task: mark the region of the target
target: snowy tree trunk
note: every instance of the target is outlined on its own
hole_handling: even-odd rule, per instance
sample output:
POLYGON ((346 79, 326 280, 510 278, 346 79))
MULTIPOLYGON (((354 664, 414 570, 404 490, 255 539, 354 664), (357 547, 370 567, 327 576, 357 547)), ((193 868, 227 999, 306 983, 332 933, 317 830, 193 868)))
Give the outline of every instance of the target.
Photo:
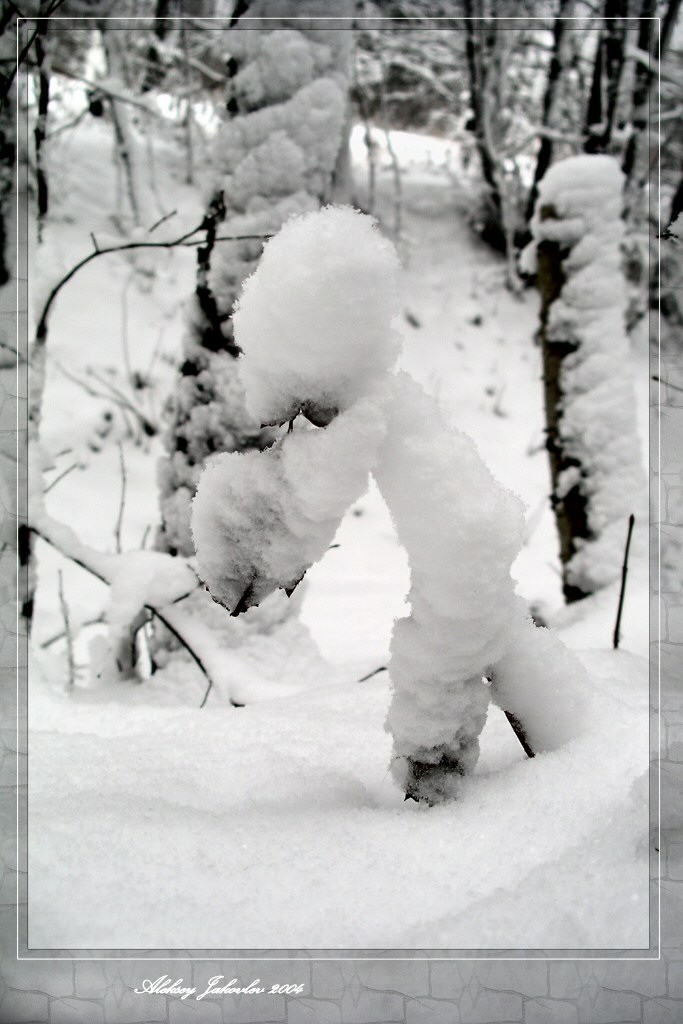
POLYGON ((166 453, 159 466, 162 525, 158 540, 160 549, 191 556, 193 547, 189 529, 190 502, 206 458, 214 452, 260 449, 273 442, 273 433, 247 414, 234 362, 240 351, 234 343, 230 315, 244 281, 254 269, 263 248, 260 241, 213 244, 219 225, 228 233, 272 235, 290 214, 316 208, 346 187, 343 149, 347 142, 348 34, 314 18, 329 11, 319 2, 272 2, 248 4, 249 16, 270 15, 282 19, 248 31, 233 30, 227 38, 232 75, 228 83, 228 108, 234 113, 220 132, 215 147, 215 164, 219 172, 208 216, 207 245, 199 253, 197 287, 185 340, 179 378, 168 405, 169 425, 164 438, 166 453), (310 22, 287 21, 288 15, 309 15, 310 22))
POLYGON ((486 116, 488 60, 490 53, 482 54, 482 44, 480 23, 472 19, 481 14, 480 6, 475 7, 473 0, 464 0, 466 39, 466 52, 469 80, 470 102, 473 118, 473 129, 483 177, 489 192, 491 211, 491 225, 487 241, 502 252, 506 250, 506 240, 503 222, 502 202, 494 157, 486 131, 486 116))
MULTIPOLYGON (((144 192, 136 142, 130 120, 130 115, 125 103, 117 99, 112 95, 109 102, 109 106, 115 137, 118 156, 125 176, 129 204, 134 223, 137 227, 142 223, 145 211, 144 192)), ((126 33, 106 30, 106 22, 102 22, 100 28, 103 46, 106 56, 109 75, 120 88, 124 82, 121 47, 126 33)))
POLYGON ((645 487, 634 420, 634 399, 627 364, 629 349, 625 328, 626 288, 621 269, 622 209, 622 175, 615 160, 607 156, 574 157, 554 165, 542 181, 532 231, 535 241, 538 286, 541 294, 540 340, 542 345, 547 437, 552 483, 552 497, 560 543, 564 596, 570 603, 619 578, 625 524, 630 513, 640 514, 645 487))

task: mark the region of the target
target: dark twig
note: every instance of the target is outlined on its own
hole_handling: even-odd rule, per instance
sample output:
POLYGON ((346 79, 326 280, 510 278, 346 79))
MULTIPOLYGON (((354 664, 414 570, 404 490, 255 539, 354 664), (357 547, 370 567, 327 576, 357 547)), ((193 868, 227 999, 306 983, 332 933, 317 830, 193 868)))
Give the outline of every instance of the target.
POLYGON ((73 690, 75 682, 75 666, 73 646, 73 641, 70 624, 68 606, 65 598, 63 586, 63 576, 61 568, 58 573, 58 593, 61 611, 64 623, 64 634, 66 642, 67 664, 68 671, 67 690, 73 690))
POLYGON ((357 680, 357 682, 361 683, 366 681, 378 674, 387 671, 387 666, 381 666, 357 680))
MULTIPOLYGON (((61 372, 91 396, 100 399, 116 404, 124 414, 126 409, 135 416, 145 436, 155 436, 158 431, 156 424, 149 419, 139 408, 118 389, 106 379, 102 378, 90 368, 87 373, 108 390, 104 391, 99 391, 87 382, 69 371, 62 364, 57 362, 56 364, 61 372)), ((129 426, 129 420, 124 416, 127 425, 129 426)))
MULTIPOLYGON (((40 645, 42 649, 46 649, 65 637, 65 632, 63 631, 53 635, 41 643, 40 645)), ((78 629, 82 629, 97 624, 104 623, 104 618, 102 614, 99 615, 84 621, 78 625, 78 629)))
MULTIPOLYGON (((535 753, 530 744, 525 730, 521 722, 515 714, 506 710, 499 704, 514 733, 528 758, 533 758, 535 753)), ((493 674, 489 674, 484 678, 495 687, 495 678, 493 674)))
POLYGON ((618 650, 620 638, 620 629, 628 567, 629 552, 632 534, 635 521, 635 516, 631 514, 628 521, 628 529, 622 568, 620 592, 616 621, 613 636, 613 648, 618 650))
POLYGON ((125 462, 122 444, 119 441, 118 445, 121 476, 121 490, 118 515, 115 530, 116 551, 120 554, 122 550, 121 537, 122 525, 125 507, 126 491, 127 479, 125 462))
POLYGON ((504 713, 523 749, 528 758, 533 758, 535 754, 529 743, 525 732, 518 718, 510 712, 504 710, 504 713))
POLYGON ((78 463, 73 463, 54 478, 44 489, 44 494, 46 494, 50 491, 63 479, 76 468, 78 468, 78 463))
POLYGON ((152 234, 155 230, 165 222, 177 214, 177 210, 175 209, 170 212, 164 215, 153 224, 148 230, 148 234, 152 234))
MULTIPOLYGON (((159 620, 165 627, 179 642, 188 652, 207 679, 207 687, 203 698, 199 706, 201 710, 206 704, 209 694, 213 687, 213 680, 206 667, 201 659, 180 633, 158 609, 150 606, 146 606, 159 620)), ((231 700, 231 704, 236 703, 231 700)))
POLYGON ((657 375, 652 375, 651 379, 656 382, 660 382, 667 387, 674 389, 678 391, 683 392, 683 387, 662 379, 657 375))

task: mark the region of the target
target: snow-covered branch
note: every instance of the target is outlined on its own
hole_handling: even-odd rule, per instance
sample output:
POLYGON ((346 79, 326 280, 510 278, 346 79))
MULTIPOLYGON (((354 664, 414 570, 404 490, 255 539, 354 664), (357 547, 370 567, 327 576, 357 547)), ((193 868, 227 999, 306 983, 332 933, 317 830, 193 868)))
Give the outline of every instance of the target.
POLYGON ((230 695, 225 670, 221 667, 219 654, 208 630, 204 631, 196 620, 186 615, 179 604, 200 586, 196 574, 184 560, 153 551, 131 551, 120 554, 103 553, 82 542, 71 528, 53 519, 40 509, 40 503, 35 501, 29 529, 72 562, 111 587, 111 599, 107 619, 111 629, 121 632, 133 621, 140 610, 144 609, 154 615, 176 638, 193 660, 207 680, 207 688, 200 706, 204 706, 213 685, 224 694, 230 695))

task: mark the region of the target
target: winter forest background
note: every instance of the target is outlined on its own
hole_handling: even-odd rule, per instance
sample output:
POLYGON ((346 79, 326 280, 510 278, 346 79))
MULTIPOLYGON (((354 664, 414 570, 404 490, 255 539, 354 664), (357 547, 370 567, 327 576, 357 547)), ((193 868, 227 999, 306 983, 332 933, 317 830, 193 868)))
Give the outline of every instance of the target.
MULTIPOLYGON (((1 141, 10 168, 15 102, 20 113, 17 160, 29 183, 29 347, 17 370, 29 376, 29 519, 20 537, 23 618, 30 635, 29 947, 36 948, 647 948, 649 944, 648 403, 661 352, 680 351, 681 45, 677 2, 491 4, 482 0, 333 3, 282 0, 100 3, 54 2, 21 9, 19 75, 5 75, 1 141)), ((3 285, 12 286, 11 175, 2 171, 3 285)), ((681 553, 662 544, 662 588, 681 553)), ((7 30, 1 43, 10 64, 16 41, 7 30)))

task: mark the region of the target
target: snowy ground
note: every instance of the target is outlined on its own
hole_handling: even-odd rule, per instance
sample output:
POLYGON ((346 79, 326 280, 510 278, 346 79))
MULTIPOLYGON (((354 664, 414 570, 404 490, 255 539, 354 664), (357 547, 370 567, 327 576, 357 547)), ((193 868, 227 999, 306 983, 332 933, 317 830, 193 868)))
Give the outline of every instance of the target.
MULTIPOLYGON (((315 643, 293 650, 285 637, 232 652, 234 671, 258 703, 233 709, 217 691, 199 711, 205 680, 188 660, 180 659, 141 685, 89 686, 88 645, 104 626, 83 629, 77 644, 78 687, 66 697, 64 644, 57 583, 59 567, 73 626, 96 619, 106 606, 107 589, 42 544, 30 692, 29 946, 36 948, 489 947, 619 948, 648 946, 647 772, 647 576, 644 528, 636 532, 619 653, 609 652, 617 600, 614 587, 570 614, 562 609, 542 431, 540 356, 533 339, 538 309, 534 293, 515 299, 503 288, 503 266, 464 227, 457 153, 441 142, 396 134, 395 146, 403 166, 404 367, 437 396, 450 420, 473 437, 489 467, 527 503, 528 538, 513 571, 523 593, 582 655, 594 687, 587 731, 561 750, 527 761, 502 715, 492 708, 484 733, 482 760, 458 804, 430 810, 404 801, 387 774, 389 738, 381 729, 389 696, 386 671, 361 684, 359 678, 387 664, 391 626, 403 610, 409 572, 387 511, 374 488, 347 515, 334 548, 308 574, 301 615, 315 643)), ((117 406, 84 390, 126 389, 125 359, 155 385, 125 394, 156 418, 170 384, 182 332, 182 300, 192 290, 194 249, 98 258, 61 292, 52 318, 42 443, 55 458, 48 482, 77 461, 81 464, 50 490, 47 509, 93 547, 113 551, 121 488, 119 441, 127 470, 122 547, 137 548, 156 522, 155 461, 161 451, 156 438, 134 441, 117 406)), ((53 161, 61 168, 41 266, 52 277, 91 248, 89 233, 111 234, 116 187, 106 126, 86 120, 53 143, 53 161)), ((183 164, 168 142, 156 154, 158 204, 150 197, 150 221, 177 208, 158 236, 172 238, 202 220, 198 191, 181 184, 183 164)), ((633 367, 644 454, 647 419, 647 349, 636 340, 633 367)), ((392 176, 388 168, 379 174, 380 209, 392 229, 392 176)), ((362 147, 355 145, 359 193, 365 176, 362 147)), ((33 272, 30 287, 43 294, 46 281, 33 272)))

